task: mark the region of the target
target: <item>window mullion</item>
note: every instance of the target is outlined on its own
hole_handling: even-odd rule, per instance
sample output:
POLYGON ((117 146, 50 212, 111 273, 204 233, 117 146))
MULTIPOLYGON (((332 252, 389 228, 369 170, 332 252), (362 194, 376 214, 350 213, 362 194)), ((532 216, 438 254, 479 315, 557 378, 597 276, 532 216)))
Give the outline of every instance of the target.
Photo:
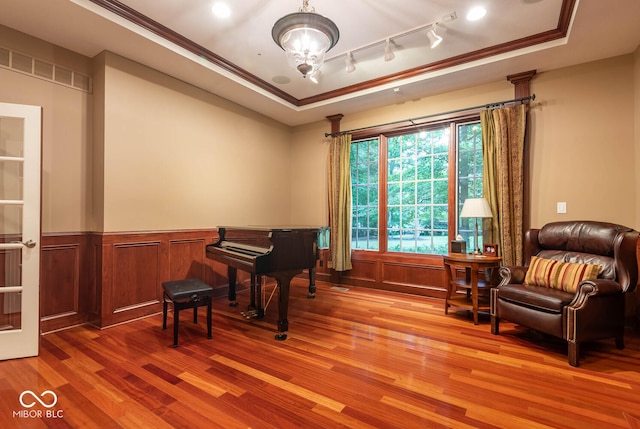
POLYGON ((448 220, 448 236, 455 238, 457 233, 457 196, 458 180, 457 143, 458 137, 455 123, 451 123, 450 128, 449 161, 449 175, 448 198, 449 203, 448 220))
POLYGON ((388 222, 387 216, 388 214, 388 195, 387 197, 388 183, 387 179, 388 171, 388 140, 386 136, 380 134, 379 139, 379 205, 379 252, 388 252, 387 228, 388 222))

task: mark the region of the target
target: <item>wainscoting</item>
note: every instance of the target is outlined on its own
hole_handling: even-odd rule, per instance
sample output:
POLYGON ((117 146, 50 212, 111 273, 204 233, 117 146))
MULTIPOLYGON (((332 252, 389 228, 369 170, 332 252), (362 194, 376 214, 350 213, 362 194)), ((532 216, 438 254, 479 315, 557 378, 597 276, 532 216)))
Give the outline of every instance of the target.
MULTIPOLYGON (((218 236, 215 229, 159 232, 46 234, 42 238, 41 279, 41 331, 47 332, 87 323, 103 328, 161 312, 162 292, 161 285, 164 281, 193 277, 202 279, 215 288, 215 296, 226 297, 228 285, 226 265, 209 260, 205 255, 205 246, 217 240, 218 236)), ((344 286, 357 286, 442 299, 445 295, 445 276, 441 257, 430 255, 421 256, 355 251, 352 256, 353 270, 339 273, 329 268, 329 251, 321 248, 316 269, 316 280, 344 286)), ((627 316, 631 324, 640 323, 640 292, 628 295, 627 316)), ((239 270, 238 281, 247 285, 249 276, 239 270)))
MULTIPOLYGON (((205 255, 205 246, 218 239, 217 231, 213 229, 159 232, 46 234, 42 238, 41 298, 41 331, 47 332, 86 323, 104 328, 160 312, 162 299, 161 282, 192 277, 201 279, 214 287, 216 296, 226 297, 228 285, 226 265, 209 260, 205 255)), ((439 298, 444 298, 444 275, 441 257, 408 257, 400 255, 392 256, 355 252, 353 258, 354 269, 345 273, 337 273, 329 268, 327 249, 321 249, 317 266, 316 280, 342 285, 353 285, 439 298)), ((238 271, 238 282, 247 284, 250 276, 238 271)))
POLYGON ((41 292, 41 331, 46 332, 83 323, 90 323, 102 328, 160 312, 162 299, 162 281, 192 277, 201 278, 225 294, 227 283, 225 266, 205 258, 205 246, 217 240, 217 233, 214 229, 164 232, 44 235, 42 239, 41 292))
POLYGON ((317 268, 317 279, 341 285, 350 285, 444 299, 445 295, 445 275, 441 256, 429 255, 405 255, 397 253, 381 254, 376 252, 356 251, 352 252, 352 270, 338 273, 329 268, 329 254, 326 250, 320 252, 320 261, 317 268))

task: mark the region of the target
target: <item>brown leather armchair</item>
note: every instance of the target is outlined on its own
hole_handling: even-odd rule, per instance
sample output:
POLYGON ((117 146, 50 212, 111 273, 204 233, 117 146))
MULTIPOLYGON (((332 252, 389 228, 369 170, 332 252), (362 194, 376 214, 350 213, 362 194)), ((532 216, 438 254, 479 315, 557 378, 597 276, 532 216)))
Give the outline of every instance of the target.
POLYGON ((591 221, 568 221, 547 224, 540 229, 532 229, 526 232, 524 239, 524 267, 502 267, 499 272, 501 279, 499 285, 491 290, 490 312, 491 316, 491 333, 499 335, 499 320, 506 320, 533 330, 564 339, 568 342, 568 361, 571 366, 579 366, 580 343, 614 337, 617 349, 624 349, 625 293, 633 291, 638 281, 638 268, 636 254, 637 231, 617 224, 591 221), (548 260, 585 264, 598 264, 600 268, 596 279, 583 281, 578 284, 576 292, 526 283, 534 277, 533 273, 527 274, 533 256, 544 259, 550 265, 555 263, 548 260))

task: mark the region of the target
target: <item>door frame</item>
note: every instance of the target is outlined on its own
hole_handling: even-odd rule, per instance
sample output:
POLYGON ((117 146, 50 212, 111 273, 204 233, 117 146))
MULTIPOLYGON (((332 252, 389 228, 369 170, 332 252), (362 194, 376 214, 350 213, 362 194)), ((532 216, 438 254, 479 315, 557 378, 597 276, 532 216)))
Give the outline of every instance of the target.
POLYGON ((22 219, 20 240, 7 243, 0 243, 0 249, 21 249, 20 284, 1 288, 3 294, 16 292, 20 293, 20 312, 21 322, 19 328, 0 331, 0 360, 36 356, 39 352, 40 327, 39 300, 41 236, 41 200, 42 106, 0 103, 0 118, 22 118, 24 122, 22 156, 3 156, 1 162, 22 162, 22 200, 2 200, 1 205, 22 205, 22 219))

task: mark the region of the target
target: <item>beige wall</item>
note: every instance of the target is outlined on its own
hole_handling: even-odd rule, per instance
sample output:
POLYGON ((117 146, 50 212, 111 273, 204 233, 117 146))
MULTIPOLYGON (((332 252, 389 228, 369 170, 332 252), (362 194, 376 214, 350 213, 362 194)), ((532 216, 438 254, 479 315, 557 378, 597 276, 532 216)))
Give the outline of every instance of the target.
POLYGON ((288 127, 220 98, 108 52, 105 56, 104 83, 104 231, 168 230, 214 227, 218 225, 283 224, 290 222, 290 191, 289 186, 291 171, 290 149, 291 133, 288 127))
MULTIPOLYGON (((88 160, 90 155, 88 151, 91 131, 91 123, 92 95, 81 91, 6 69, 0 68, 0 101, 11 103, 43 106, 42 127, 42 232, 65 232, 86 230, 90 223, 89 215, 88 160)), ((73 70, 88 73, 90 69, 90 60, 81 56, 0 26, 0 46, 66 67, 73 70)))
POLYGON ((543 73, 533 79, 531 87, 538 97, 531 111, 532 212, 531 216, 532 226, 540 226, 552 220, 589 219, 615 222, 640 229, 636 214, 638 187, 635 165, 634 132, 633 58, 629 55, 543 73), (567 203, 567 214, 556 214, 556 204, 559 200, 567 203))

